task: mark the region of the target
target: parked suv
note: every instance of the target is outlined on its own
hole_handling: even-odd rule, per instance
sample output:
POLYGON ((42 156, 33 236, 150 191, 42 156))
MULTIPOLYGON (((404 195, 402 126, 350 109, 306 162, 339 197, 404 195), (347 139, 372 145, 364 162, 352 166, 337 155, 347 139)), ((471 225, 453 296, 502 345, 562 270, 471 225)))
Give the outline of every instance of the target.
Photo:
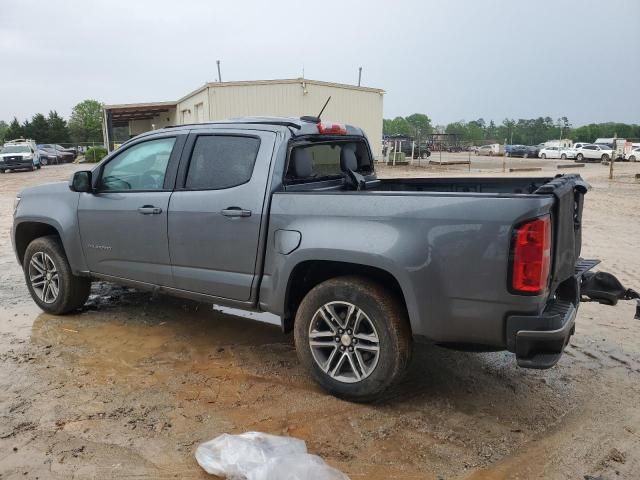
POLYGON ((588 144, 576 149, 576 161, 581 162, 584 160, 596 160, 606 161, 610 159, 613 153, 613 151, 609 146, 605 145, 588 144))
POLYGON ((634 147, 632 150, 625 155, 624 159, 633 162, 640 160, 640 147, 634 147))
POLYGON ((10 141, 4 144, 0 152, 0 173, 5 173, 6 171, 22 169, 35 170, 41 168, 40 157, 35 142, 31 140, 20 139, 10 141))
POLYGON ((599 262, 580 259, 583 198, 589 187, 578 175, 482 178, 377 178, 371 148, 361 128, 305 118, 249 118, 160 129, 140 135, 122 145, 91 170, 75 172, 70 182, 41 185, 23 190, 17 199, 11 239, 33 301, 48 314, 64 314, 79 310, 88 298, 92 279, 102 279, 160 293, 279 315, 283 332, 293 331, 298 357, 311 376, 332 394, 358 401, 373 400, 400 379, 409 362, 414 341, 491 351, 505 349, 513 352, 519 367, 548 368, 557 363, 574 330, 582 275, 599 262))
POLYGON ((505 156, 510 157, 518 157, 527 158, 532 156, 531 147, 523 145, 511 145, 509 149, 505 149, 505 156))

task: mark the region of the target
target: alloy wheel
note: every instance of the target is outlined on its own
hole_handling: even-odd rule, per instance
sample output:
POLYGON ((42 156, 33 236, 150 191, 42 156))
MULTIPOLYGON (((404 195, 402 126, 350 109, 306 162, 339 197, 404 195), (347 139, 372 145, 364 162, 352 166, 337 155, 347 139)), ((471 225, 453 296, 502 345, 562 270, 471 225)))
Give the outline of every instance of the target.
POLYGON ((309 327, 309 345, 315 362, 322 371, 336 381, 347 383, 355 383, 363 380, 373 373, 378 363, 380 352, 380 340, 374 325, 364 311, 355 305, 344 301, 327 302, 315 312, 309 327))
POLYGON ((40 300, 48 304, 53 303, 57 300, 59 293, 60 279, 55 264, 49 255, 43 252, 37 252, 32 257, 29 264, 29 277, 32 288, 40 300))

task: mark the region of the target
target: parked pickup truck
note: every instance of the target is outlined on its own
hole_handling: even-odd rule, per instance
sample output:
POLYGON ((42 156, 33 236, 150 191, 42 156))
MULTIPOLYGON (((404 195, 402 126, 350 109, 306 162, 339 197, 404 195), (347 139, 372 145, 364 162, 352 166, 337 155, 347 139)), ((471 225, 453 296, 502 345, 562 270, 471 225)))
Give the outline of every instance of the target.
POLYGON ((172 127, 145 133, 124 144, 89 171, 77 171, 70 182, 37 186, 22 191, 16 200, 12 241, 33 299, 46 313, 64 314, 79 310, 88 298, 91 280, 100 279, 158 292, 244 309, 271 312, 280 316, 283 332, 292 331, 300 361, 325 389, 340 397, 361 401, 373 400, 398 380, 409 361, 413 341, 426 341, 456 348, 512 351, 521 367, 548 368, 557 363, 573 331, 579 301, 581 275, 598 262, 580 259, 583 197, 589 186, 578 176, 491 178, 376 178, 371 148, 360 128, 307 118, 258 118, 172 127))

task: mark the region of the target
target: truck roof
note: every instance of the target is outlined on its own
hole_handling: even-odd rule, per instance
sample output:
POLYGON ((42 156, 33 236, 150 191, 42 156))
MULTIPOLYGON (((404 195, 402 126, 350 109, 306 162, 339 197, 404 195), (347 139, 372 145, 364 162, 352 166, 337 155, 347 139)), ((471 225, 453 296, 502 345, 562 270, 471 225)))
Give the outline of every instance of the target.
MULTIPOLYGON (((251 126, 259 125, 279 127, 288 127, 294 136, 315 135, 319 134, 318 123, 335 124, 339 122, 321 120, 316 117, 302 117, 298 118, 292 117, 262 116, 247 116, 223 120, 170 126, 142 134, 144 135, 167 131, 178 128, 196 129, 203 128, 214 125, 232 125, 239 128, 251 128, 251 126)), ((346 130, 346 135, 364 136, 364 132, 360 128, 345 124, 341 124, 346 130)))

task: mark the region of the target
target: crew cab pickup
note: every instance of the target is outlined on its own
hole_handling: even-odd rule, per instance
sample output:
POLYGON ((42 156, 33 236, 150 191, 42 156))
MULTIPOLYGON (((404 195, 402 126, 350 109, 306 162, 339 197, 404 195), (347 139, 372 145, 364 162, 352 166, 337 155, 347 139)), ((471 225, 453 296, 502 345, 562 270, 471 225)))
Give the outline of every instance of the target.
POLYGON ((371 401, 396 382, 408 364, 414 340, 454 347, 512 351, 520 367, 547 368, 557 363, 572 333, 580 298, 580 276, 598 262, 580 259, 583 198, 589 187, 579 176, 488 178, 376 178, 371 148, 361 129, 314 118, 253 117, 229 121, 172 127, 148 132, 128 141, 89 171, 77 171, 69 182, 43 185, 23 190, 17 199, 11 239, 33 300, 47 313, 64 314, 79 310, 88 298, 91 280, 97 279, 242 309, 270 312, 280 316, 283 332, 293 331, 299 359, 314 378, 332 394, 355 401, 371 401))

